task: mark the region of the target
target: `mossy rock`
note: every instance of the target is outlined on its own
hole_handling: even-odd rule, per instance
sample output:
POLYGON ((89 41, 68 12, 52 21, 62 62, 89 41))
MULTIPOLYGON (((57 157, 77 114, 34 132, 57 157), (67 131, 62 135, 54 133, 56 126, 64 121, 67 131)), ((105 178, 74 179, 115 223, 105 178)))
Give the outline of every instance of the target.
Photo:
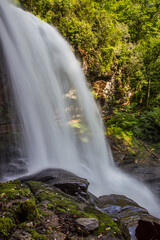
POLYGON ((14 226, 14 225, 13 221, 9 218, 0 218, 0 236, 8 236, 9 235, 11 230, 14 226))
POLYGON ((101 212, 93 207, 92 204, 87 203, 79 201, 74 198, 70 196, 65 194, 59 190, 55 188, 51 188, 46 185, 46 184, 38 182, 31 181, 27 182, 27 184, 30 188, 36 195, 37 200, 40 201, 40 205, 44 203, 42 202, 47 202, 47 208, 52 211, 59 215, 60 220, 62 215, 62 222, 65 221, 66 226, 68 221, 69 222, 74 224, 72 225, 75 225, 75 220, 78 218, 94 218, 98 220, 99 222, 99 226, 97 230, 93 231, 93 235, 97 236, 100 234, 108 235, 121 236, 122 232, 122 229, 108 216, 105 213, 101 212))
POLYGON ((34 201, 30 199, 27 199, 27 200, 23 202, 17 207, 16 211, 16 215, 19 221, 21 222, 28 221, 32 221, 36 220, 39 216, 39 213, 36 205, 34 201))
POLYGON ((47 240, 47 237, 41 234, 40 234, 34 230, 32 230, 34 229, 30 230, 30 234, 31 232, 32 239, 37 240, 47 240))
POLYGON ((52 186, 52 187, 44 183, 30 181, 23 184, 18 181, 15 181, 2 184, 0 204, 1 204, 0 214, 3 216, 1 225, 0 238, 1 239, 9 240, 14 235, 18 234, 23 235, 23 233, 29 234, 32 239, 38 240, 53 239, 58 234, 59 238, 61 235, 65 236, 69 230, 70 236, 75 236, 78 238, 84 237, 83 233, 76 231, 76 226, 75 222, 77 218, 96 218, 99 223, 98 229, 93 231, 89 232, 89 236, 91 235, 96 239, 101 233, 105 238, 110 236, 114 238, 123 239, 123 232, 122 228, 109 217, 105 213, 101 212, 94 208, 93 204, 88 201, 78 199, 74 196, 71 196, 52 186), (58 220, 58 227, 60 226, 60 229, 53 226, 51 221, 49 226, 45 224, 49 218, 48 214, 50 215, 55 214, 58 220), (41 229, 45 229, 42 234, 41 229), (10 219, 6 221, 3 219, 10 219), (32 226, 28 225, 32 223, 32 226))
POLYGON ((11 181, 4 183, 0 183, 0 191, 1 201, 6 202, 13 200, 22 198, 23 197, 27 197, 27 198, 32 196, 30 191, 29 188, 28 188, 23 184, 19 181, 17 180, 13 181, 11 181))
POLYGON ((80 177, 74 174, 73 173, 63 169, 53 168, 49 168, 51 169, 46 169, 37 173, 27 176, 25 176, 19 179, 22 183, 25 183, 29 181, 34 181, 42 182, 52 187, 54 186, 57 188, 70 195, 76 196, 80 196, 86 198, 87 196, 87 190, 89 183, 86 179, 80 177))

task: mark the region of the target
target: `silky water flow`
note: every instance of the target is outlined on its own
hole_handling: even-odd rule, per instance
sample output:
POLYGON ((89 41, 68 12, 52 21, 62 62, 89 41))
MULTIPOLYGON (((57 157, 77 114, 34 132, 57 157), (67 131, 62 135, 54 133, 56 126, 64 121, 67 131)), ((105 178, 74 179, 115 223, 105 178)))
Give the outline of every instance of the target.
MULTIPOLYGON (((88 89, 79 63, 74 56, 70 46, 62 37, 55 28, 37 18, 37 17, 16 7, 4 0, 0 0, 0 43, 14 94, 15 100, 23 134, 26 152, 26 163, 28 174, 47 168, 60 168, 71 171, 81 177, 87 178, 90 183, 89 190, 97 196, 107 194, 122 194, 134 200, 140 205, 147 209, 154 216, 160 217, 160 206, 158 201, 146 186, 124 173, 115 166, 111 152, 104 136, 104 131, 102 121, 97 107, 91 94, 88 89)), ((16 172, 13 177, 17 176, 19 172, 16 172)))

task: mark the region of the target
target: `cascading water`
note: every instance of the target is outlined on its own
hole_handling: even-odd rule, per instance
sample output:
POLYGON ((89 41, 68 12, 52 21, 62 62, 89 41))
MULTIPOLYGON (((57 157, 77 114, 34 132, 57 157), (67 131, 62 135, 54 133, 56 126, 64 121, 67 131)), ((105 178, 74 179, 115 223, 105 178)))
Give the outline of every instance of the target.
POLYGON ((87 88, 82 71, 70 48, 69 44, 62 38, 55 28, 40 20, 31 14, 13 6, 5 1, 1 0, 0 5, 0 42, 5 60, 5 66, 9 74, 15 98, 21 124, 23 132, 27 155, 27 169, 29 173, 50 167, 66 169, 82 177, 87 178, 90 183, 90 190, 93 194, 98 195, 113 193, 123 194, 133 199, 138 203, 149 210, 151 214, 160 217, 160 208, 157 201, 147 187, 120 171, 114 164, 111 152, 105 140, 103 132, 103 126, 99 112, 93 99, 87 88))

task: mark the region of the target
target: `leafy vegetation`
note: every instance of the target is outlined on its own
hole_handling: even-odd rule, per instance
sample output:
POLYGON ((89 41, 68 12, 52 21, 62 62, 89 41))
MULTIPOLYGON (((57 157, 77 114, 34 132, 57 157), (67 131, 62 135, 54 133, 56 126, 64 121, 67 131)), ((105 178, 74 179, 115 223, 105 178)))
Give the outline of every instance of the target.
POLYGON ((106 83, 111 82, 115 89, 111 91, 111 97, 109 98, 107 93, 105 93, 105 88, 100 90, 104 94, 94 92, 97 99, 99 100, 104 112, 112 117, 107 123, 109 134, 121 134, 122 138, 129 137, 132 143, 131 136, 144 140, 155 142, 159 142, 160 140, 160 83, 160 0, 64 0, 19 0, 18 3, 22 5, 25 9, 31 12, 45 21, 56 26, 63 36, 69 41, 78 57, 82 59, 82 64, 89 82, 90 80, 93 86, 97 80, 104 80, 106 83))
POLYGON ((90 0, 77 0, 79 1, 71 0, 59 0, 37 1, 21 0, 20 2, 25 8, 44 20, 51 24, 55 25, 62 34, 70 43, 74 47, 75 51, 79 53, 83 60, 86 62, 88 70, 88 75, 92 76, 92 74, 104 74, 109 71, 112 64, 115 51, 118 45, 122 35, 122 32, 117 22, 109 15, 105 9, 101 8, 97 2, 90 0))

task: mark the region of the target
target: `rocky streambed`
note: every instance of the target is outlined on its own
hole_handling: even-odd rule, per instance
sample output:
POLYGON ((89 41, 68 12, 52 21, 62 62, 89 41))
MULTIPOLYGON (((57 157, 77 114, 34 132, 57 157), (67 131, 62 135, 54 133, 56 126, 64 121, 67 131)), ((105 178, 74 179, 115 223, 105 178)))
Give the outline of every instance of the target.
POLYGON ((121 239, 135 239, 139 240, 160 239, 160 220, 152 216, 144 209, 130 199, 126 198, 125 196, 115 195, 102 196, 98 198, 89 193, 87 189, 89 184, 87 180, 79 177, 67 171, 58 169, 48 169, 36 174, 21 178, 17 180, 4 183, 0 183, 0 239, 3 240, 48 240, 53 239, 62 240, 69 239, 73 240, 84 239, 88 240, 101 239, 108 239, 112 240, 121 239))

